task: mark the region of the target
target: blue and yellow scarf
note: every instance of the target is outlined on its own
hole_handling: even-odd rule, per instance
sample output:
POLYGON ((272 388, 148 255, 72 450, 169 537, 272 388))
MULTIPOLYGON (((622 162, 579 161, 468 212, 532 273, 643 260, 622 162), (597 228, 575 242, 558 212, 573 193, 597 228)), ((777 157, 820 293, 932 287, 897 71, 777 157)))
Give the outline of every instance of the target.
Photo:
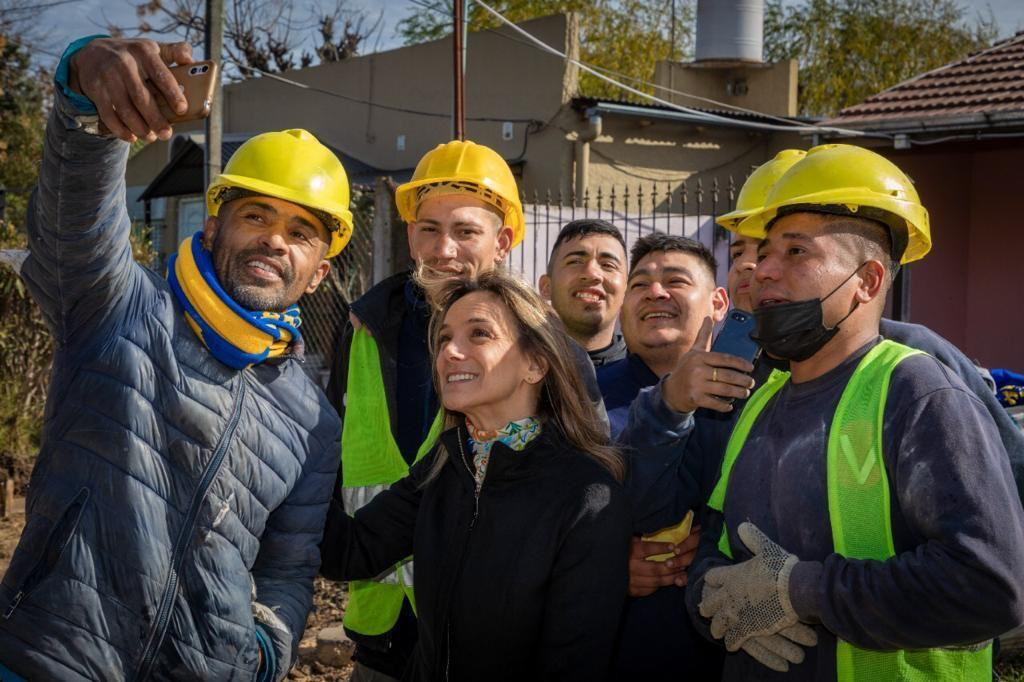
POLYGON ((236 369, 242 369, 285 353, 291 344, 302 339, 298 328, 301 323, 299 307, 295 304, 281 313, 245 310, 227 295, 217 280, 210 251, 202 247, 201 231, 182 241, 178 253, 171 256, 168 266, 168 280, 171 288, 185 312, 186 320, 212 354, 224 364, 236 369))

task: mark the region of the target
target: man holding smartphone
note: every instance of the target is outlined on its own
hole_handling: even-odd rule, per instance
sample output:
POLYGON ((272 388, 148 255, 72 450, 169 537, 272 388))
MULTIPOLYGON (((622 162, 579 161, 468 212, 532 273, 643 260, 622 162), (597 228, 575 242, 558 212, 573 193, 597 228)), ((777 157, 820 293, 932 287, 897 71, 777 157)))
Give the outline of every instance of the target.
POLYGON ((57 87, 36 188, 27 214, 30 252, 20 272, 55 336, 56 346, 41 447, 28 490, 25 528, 0 589, 0 662, 4 680, 227 679, 283 680, 289 670, 312 603, 321 534, 336 470, 340 426, 336 413, 301 367, 300 296, 316 289, 351 235, 347 176, 336 156, 304 130, 260 134, 242 145, 207 191, 207 222, 173 256, 167 280, 133 262, 123 182, 131 141, 169 139, 172 130, 156 103, 163 96, 179 114, 188 106, 167 66, 192 62, 189 44, 90 37, 71 45, 57 69, 57 87), (112 135, 96 135, 97 118, 112 135))

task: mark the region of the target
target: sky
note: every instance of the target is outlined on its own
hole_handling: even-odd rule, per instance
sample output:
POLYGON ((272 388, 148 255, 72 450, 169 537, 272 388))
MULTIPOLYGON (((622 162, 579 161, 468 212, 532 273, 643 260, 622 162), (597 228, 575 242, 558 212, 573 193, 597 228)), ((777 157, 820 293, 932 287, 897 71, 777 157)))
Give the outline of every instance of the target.
MULTIPOLYGON (((76 0, 41 12, 36 25, 45 38, 38 43, 39 52, 35 55, 40 64, 51 65, 69 42, 84 35, 104 32, 103 27, 110 23, 122 26, 137 26, 135 7, 139 0, 76 0)), ((375 18, 383 10, 384 14, 383 29, 380 36, 379 49, 388 49, 401 45, 401 40, 396 31, 397 22, 417 6, 413 0, 348 0, 349 7, 365 9, 368 17, 375 18)), ((1019 30, 1024 30, 1024 0, 961 0, 961 4, 972 14, 992 12, 999 26, 1000 37, 1007 37, 1019 30)), ((298 0, 297 4, 310 4, 310 0, 298 0)), ((324 5, 334 4, 329 0, 325 0, 324 5)))

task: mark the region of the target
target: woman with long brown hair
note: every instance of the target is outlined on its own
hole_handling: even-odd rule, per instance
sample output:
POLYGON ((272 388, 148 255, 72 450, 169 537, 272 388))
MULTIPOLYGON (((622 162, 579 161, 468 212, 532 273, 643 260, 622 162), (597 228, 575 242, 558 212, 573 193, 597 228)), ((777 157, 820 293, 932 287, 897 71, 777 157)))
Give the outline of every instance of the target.
POLYGON ((350 517, 334 504, 325 534, 322 573, 333 580, 372 578, 410 555, 415 555, 415 598, 420 624, 417 651, 405 678, 423 680, 596 680, 606 676, 628 581, 627 564, 630 532, 627 503, 619 484, 624 476, 624 463, 607 441, 602 424, 575 370, 569 337, 538 295, 520 280, 496 271, 472 278, 447 280, 427 286, 438 308, 430 324, 434 373, 448 427, 433 452, 414 465, 409 475, 350 517))

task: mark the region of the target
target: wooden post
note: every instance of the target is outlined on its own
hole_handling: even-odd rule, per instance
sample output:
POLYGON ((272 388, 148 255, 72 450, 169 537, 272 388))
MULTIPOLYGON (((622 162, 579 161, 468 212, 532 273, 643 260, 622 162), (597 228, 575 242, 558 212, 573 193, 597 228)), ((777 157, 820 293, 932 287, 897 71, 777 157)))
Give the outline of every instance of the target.
MULTIPOLYGON (((213 178, 221 172, 222 164, 223 100, 223 91, 218 78, 211 104, 211 111, 205 122, 204 151, 205 155, 204 172, 205 177, 204 187, 208 187, 213 178)), ((204 58, 216 61, 222 67, 224 8, 224 0, 206 0, 204 48, 204 58)))
POLYGON ((464 65, 465 56, 464 51, 465 30, 464 21, 465 0, 454 0, 453 7, 453 66, 454 76, 453 80, 454 90, 453 115, 453 138, 457 140, 465 140, 465 132, 464 65))
POLYGON ((10 475, 6 475, 4 482, 4 492, 2 509, 0 509, 0 516, 6 518, 12 515, 14 508, 14 483, 13 479, 10 475))

